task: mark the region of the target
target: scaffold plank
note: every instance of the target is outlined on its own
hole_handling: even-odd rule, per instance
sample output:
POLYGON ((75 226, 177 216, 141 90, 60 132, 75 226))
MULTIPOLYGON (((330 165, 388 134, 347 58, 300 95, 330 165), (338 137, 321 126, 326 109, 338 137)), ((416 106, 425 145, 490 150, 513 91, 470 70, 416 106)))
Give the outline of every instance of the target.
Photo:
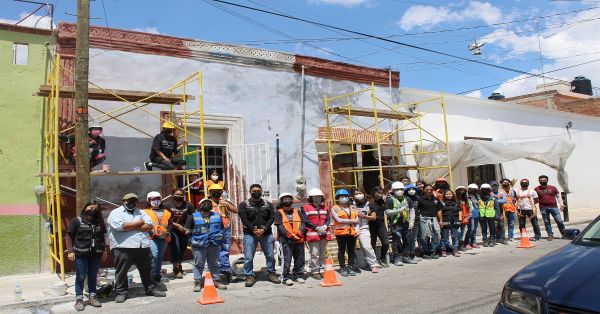
MULTIPOLYGON (((327 111, 331 114, 350 115, 354 116, 371 117, 375 117, 375 110, 368 108, 350 107, 348 110, 348 107, 330 107, 327 111)), ((418 114, 409 112, 405 112, 389 110, 377 110, 377 117, 382 119, 386 119, 405 120, 414 118, 418 116, 418 114)))
MULTIPOLYGON (((133 91, 125 90, 107 89, 111 93, 99 88, 94 88, 90 87, 88 94, 89 95, 88 99, 92 100, 115 101, 124 101, 121 99, 114 96, 111 92, 121 97, 130 102, 138 102, 143 100, 144 103, 165 104, 177 104, 184 99, 184 94, 174 94, 164 93, 156 95, 156 92, 133 91)), ((59 93, 60 98, 74 98, 74 86, 61 86, 59 93)), ((52 85, 41 85, 34 95, 35 96, 49 97, 52 91, 52 85)), ((192 95, 187 95, 186 93, 185 98, 190 101, 196 98, 192 95)))
MULTIPOLYGON (((145 175, 175 175, 197 173, 202 172, 199 170, 157 170, 155 171, 112 171, 106 172, 102 171, 92 172, 91 171, 90 176, 110 176, 145 175)), ((76 177, 76 172, 62 172, 57 175, 60 177, 76 177)), ((47 177, 55 175, 51 173, 41 173, 37 176, 42 177, 47 177)))

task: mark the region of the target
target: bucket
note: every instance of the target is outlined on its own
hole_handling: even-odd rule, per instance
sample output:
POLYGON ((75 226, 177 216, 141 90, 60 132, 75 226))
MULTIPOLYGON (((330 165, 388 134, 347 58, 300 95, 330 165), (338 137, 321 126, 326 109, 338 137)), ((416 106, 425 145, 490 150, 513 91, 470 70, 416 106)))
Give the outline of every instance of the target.
POLYGON ((65 295, 67 290, 67 286, 65 282, 61 281, 56 281, 52 283, 51 283, 48 291, 50 296, 57 297, 65 295))

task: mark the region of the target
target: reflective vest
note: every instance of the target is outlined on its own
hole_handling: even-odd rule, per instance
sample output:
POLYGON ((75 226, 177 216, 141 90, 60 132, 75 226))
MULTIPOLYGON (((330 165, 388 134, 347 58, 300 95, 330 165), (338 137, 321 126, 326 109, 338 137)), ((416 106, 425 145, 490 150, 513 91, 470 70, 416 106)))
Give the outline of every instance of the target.
POLYGON ((459 206, 461 210, 462 224, 465 225, 469 225, 470 222, 469 207, 466 201, 460 201, 460 205, 459 206))
POLYGON ((223 222, 224 228, 229 228, 230 226, 230 222, 228 209, 224 206, 223 206, 211 200, 213 208, 212 211, 219 214, 223 222))
POLYGON ((500 195, 506 195, 506 201, 503 205, 502 203, 502 209, 506 212, 510 212, 514 213, 516 210, 515 200, 514 197, 510 196, 509 197, 510 191, 509 193, 505 192, 507 191, 501 190, 499 192, 500 195))
MULTIPOLYGON (((315 208, 312 204, 308 204, 303 206, 304 211, 307 216, 309 222, 317 227, 324 225, 330 212, 330 211, 322 205, 317 208, 315 208)), ((322 240, 322 239, 331 240, 331 234, 329 226, 327 226, 326 235, 321 236, 313 229, 307 226, 306 237, 306 242, 316 242, 322 240)))
POLYGON ((104 235, 100 226, 101 225, 96 225, 85 222, 81 217, 77 217, 80 223, 76 230, 73 241, 73 251, 77 256, 98 257, 102 255, 105 244, 104 235))
MULTIPOLYGON (((339 223, 336 220, 335 225, 335 232, 334 232, 336 236, 348 236, 346 235, 357 236, 356 229, 350 224, 339 223)), ((350 216, 340 205, 335 205, 332 209, 336 211, 336 213, 339 219, 357 219, 357 213, 355 209, 349 206, 350 216)))
POLYGON ((151 239, 157 238, 162 239, 166 239, 169 243, 171 239, 170 233, 168 231, 169 220, 171 219, 171 212, 165 209, 162 217, 159 223, 158 218, 155 212, 151 209, 145 209, 146 214, 150 217, 153 223, 153 234, 149 235, 151 239))
POLYGON ((490 198, 487 202, 484 203, 483 199, 479 201, 479 209, 480 217, 482 218, 486 218, 491 219, 489 218, 494 218, 496 214, 494 204, 495 200, 491 195, 490 198))
POLYGON ((284 210, 280 207, 279 212, 282 218, 282 225, 289 235, 291 235, 295 243, 304 243, 304 236, 298 236, 298 232, 301 227, 302 221, 297 209, 293 207, 292 217, 292 221, 289 220, 284 210))
POLYGON ((212 212, 210 214, 208 224, 201 212, 194 212, 192 215, 194 221, 194 225, 191 236, 190 241, 192 247, 202 248, 211 245, 221 245, 223 236, 221 225, 222 221, 220 216, 216 213, 212 212))
MULTIPOLYGON (((399 214, 395 216, 391 224, 404 223, 404 224, 409 223, 410 216, 409 218, 409 212, 410 211, 407 210, 403 211, 399 214)), ((406 199, 403 199, 402 203, 397 198, 392 196, 391 198, 392 200, 393 206, 392 210, 397 210, 403 207, 408 206, 406 199)))

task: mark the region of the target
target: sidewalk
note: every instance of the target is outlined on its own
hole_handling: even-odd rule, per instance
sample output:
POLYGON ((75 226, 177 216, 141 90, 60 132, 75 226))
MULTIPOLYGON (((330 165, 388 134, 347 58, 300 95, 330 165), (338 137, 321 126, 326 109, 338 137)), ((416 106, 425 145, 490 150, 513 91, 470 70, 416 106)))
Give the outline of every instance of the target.
MULTIPOLYGON (((66 274, 65 281, 68 287, 66 295, 58 297, 53 297, 45 293, 53 282, 60 281, 59 276, 51 273, 40 273, 38 274, 30 274, 7 276, 0 277, 0 312, 6 311, 10 309, 33 307, 68 302, 74 302, 75 297, 74 290, 75 274, 71 273, 66 274), (14 297, 15 285, 20 285, 22 288, 23 302, 15 302, 14 297)), ((590 208, 588 209, 572 210, 570 213, 570 222, 566 223, 567 226, 572 226, 586 224, 590 222, 600 214, 600 208, 590 208)), ((186 287, 193 288, 192 261, 183 262, 183 267, 187 274, 183 279, 172 279, 164 285, 170 290, 175 288, 186 287)), ((258 271, 265 267, 265 258, 263 252, 257 252, 255 258, 255 271, 258 271)), ((141 282, 137 271, 133 269, 134 283, 129 289, 143 292, 141 282)), ((172 268, 171 264, 165 261, 162 268, 167 270, 167 278, 172 272, 172 268)), ((544 225, 540 215, 538 214, 539 223, 542 230, 542 236, 546 236, 544 225)), ((558 228, 551 217, 554 232, 558 234, 558 228)), ((229 258, 233 261, 243 256, 241 255, 233 255, 229 258)), ((528 234, 533 234, 528 223, 529 228, 527 230, 528 234)), ((519 234, 518 230, 515 230, 515 235, 519 234)), ((258 276, 260 281, 262 276, 258 276)))

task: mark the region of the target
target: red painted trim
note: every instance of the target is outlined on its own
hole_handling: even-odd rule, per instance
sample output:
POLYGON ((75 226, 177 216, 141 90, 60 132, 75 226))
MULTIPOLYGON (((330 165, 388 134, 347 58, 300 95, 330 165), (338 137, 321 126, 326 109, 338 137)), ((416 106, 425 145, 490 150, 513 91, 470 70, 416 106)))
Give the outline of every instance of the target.
POLYGON ((45 204, 40 205, 36 204, 28 205, 22 205, 0 205, 0 216, 25 216, 40 215, 46 212, 45 204))

